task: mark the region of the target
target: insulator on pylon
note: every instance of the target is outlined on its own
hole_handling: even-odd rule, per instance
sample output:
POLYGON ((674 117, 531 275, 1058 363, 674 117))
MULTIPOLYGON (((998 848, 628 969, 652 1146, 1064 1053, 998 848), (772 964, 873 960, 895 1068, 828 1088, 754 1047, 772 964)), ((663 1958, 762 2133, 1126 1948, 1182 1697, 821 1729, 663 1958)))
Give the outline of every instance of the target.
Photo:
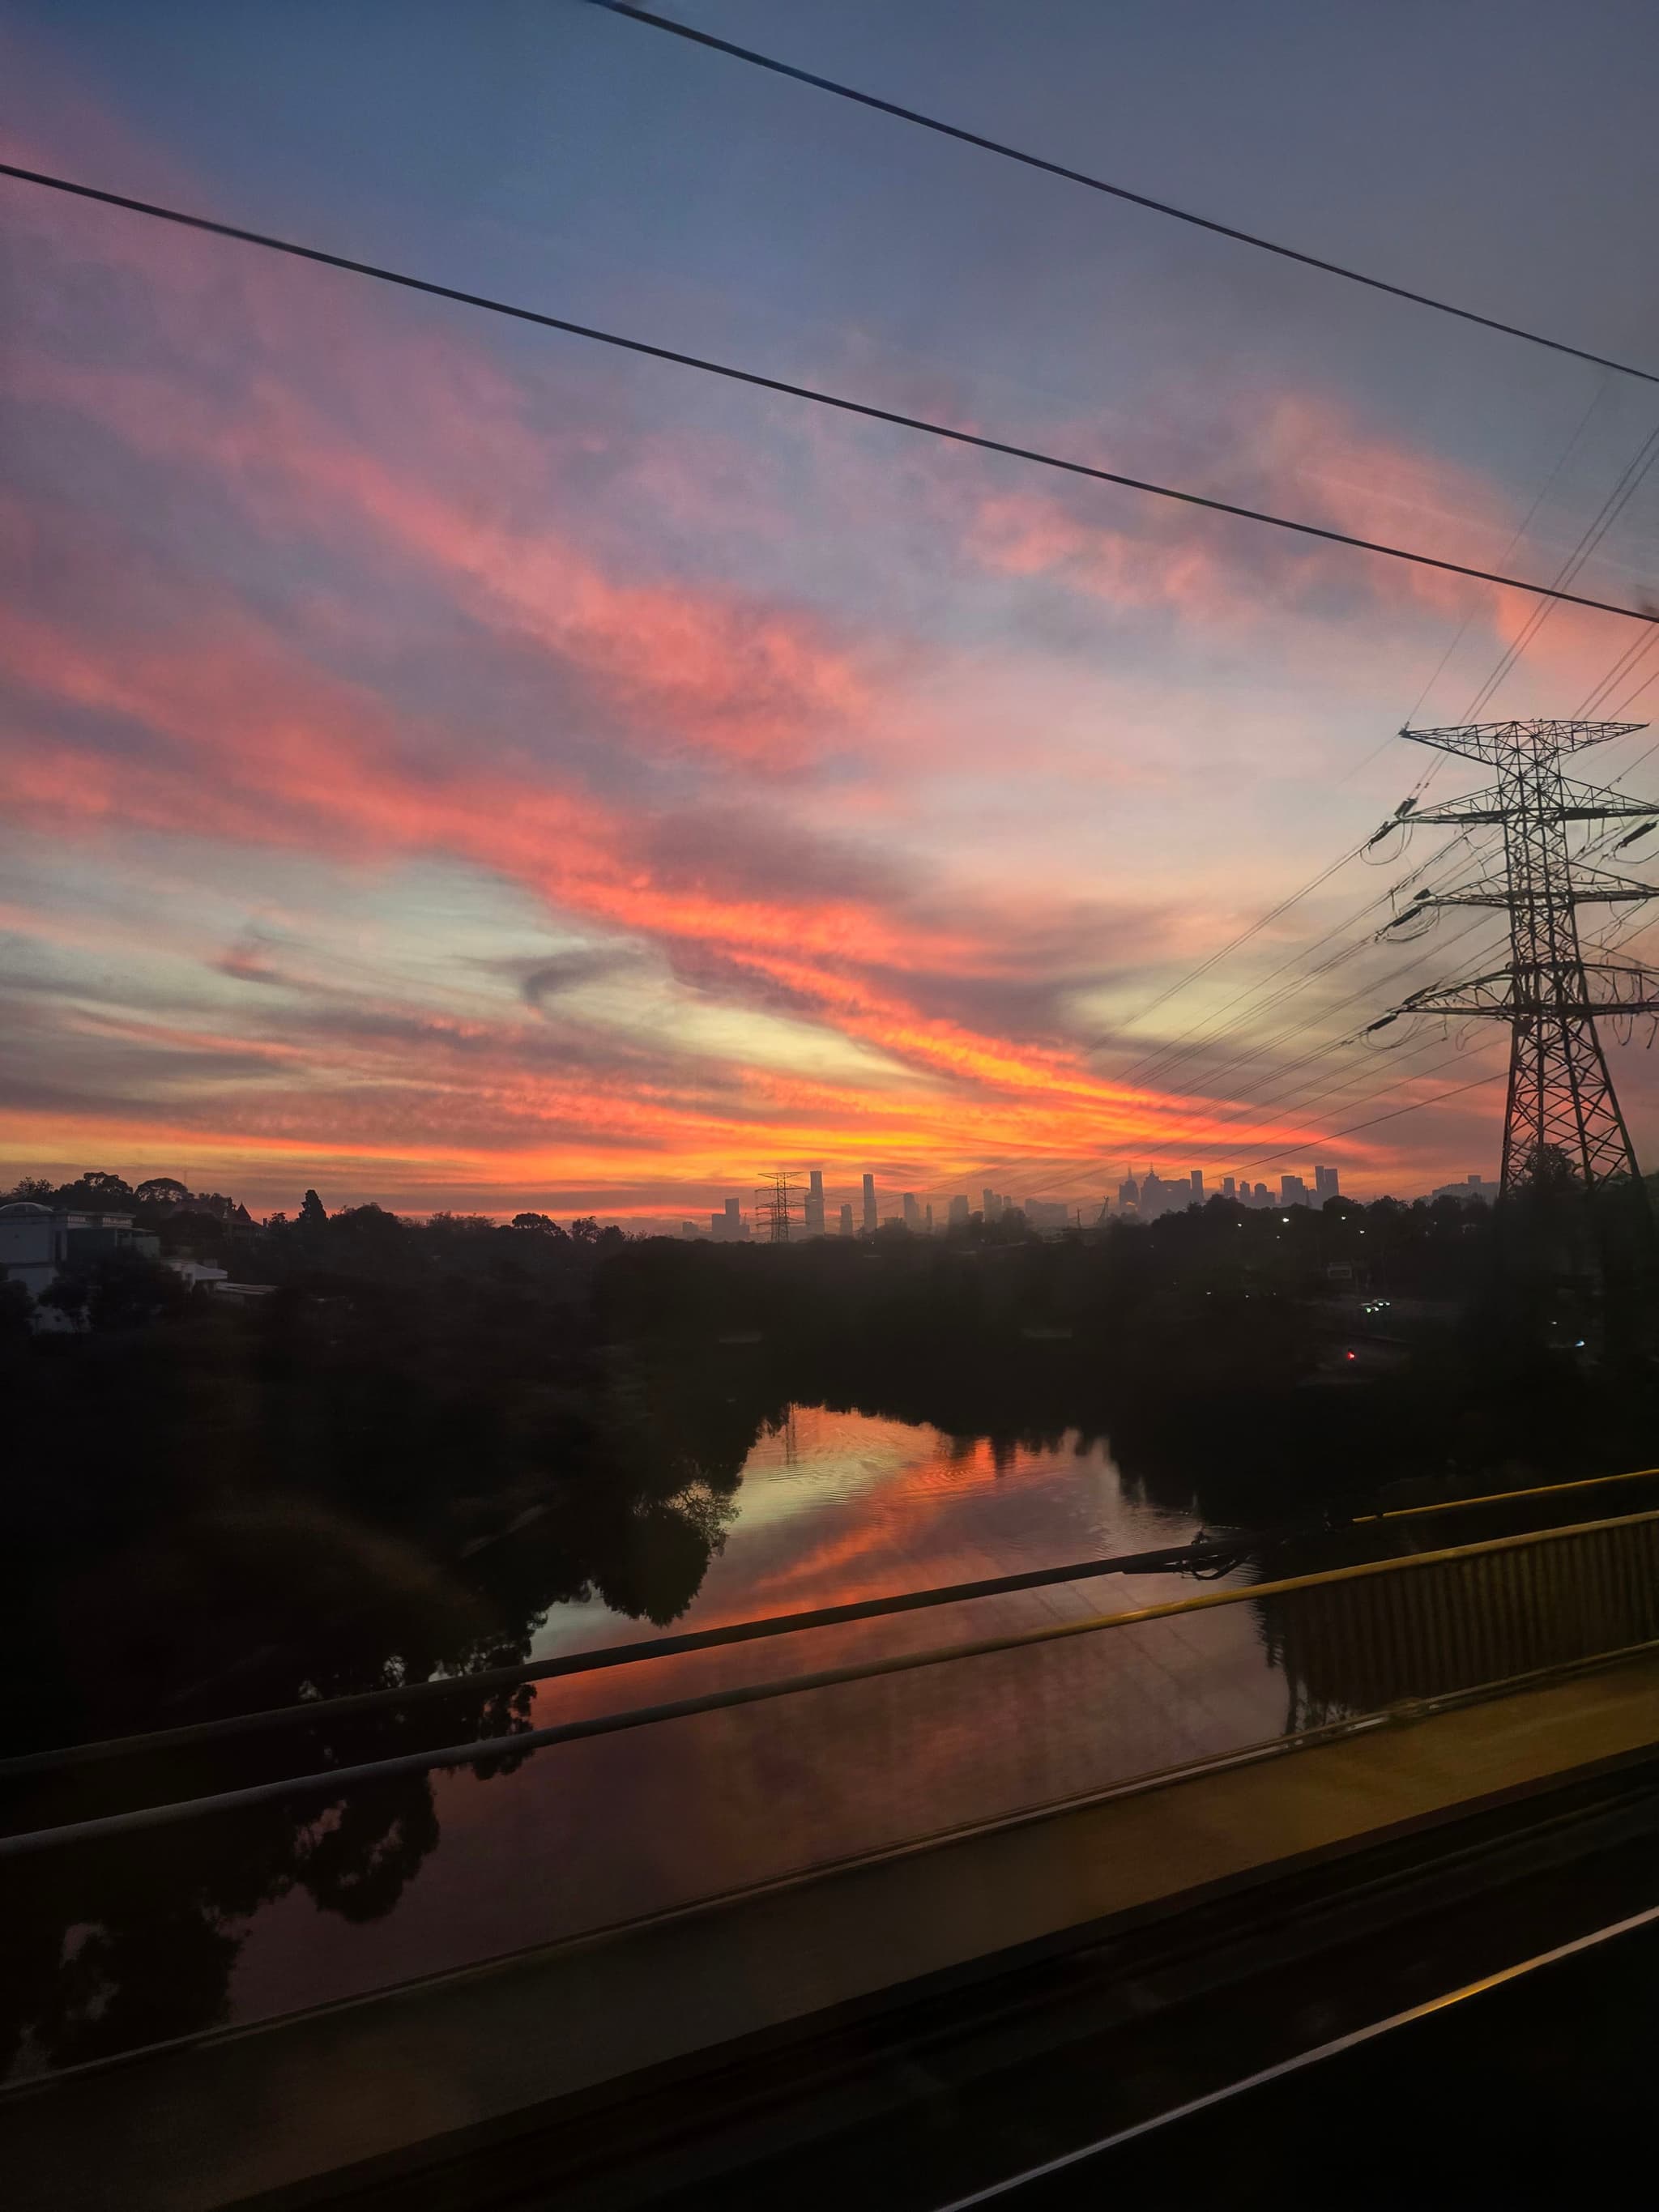
POLYGON ((1365 1034, 1369 1035, 1385 1028, 1398 1018, 1397 1013, 1391 1012, 1368 1025, 1365 1034))
POLYGON ((1614 848, 1615 853, 1623 851, 1634 843, 1651 833, 1656 825, 1652 820, 1645 823, 1623 838, 1614 848))
POLYGON ((1402 858, 1410 843, 1414 823, 1397 815, 1381 826, 1360 849, 1360 857, 1370 866, 1394 866, 1402 858), (1395 836, 1397 832, 1398 843, 1390 844, 1376 860, 1370 857, 1375 848, 1395 836))

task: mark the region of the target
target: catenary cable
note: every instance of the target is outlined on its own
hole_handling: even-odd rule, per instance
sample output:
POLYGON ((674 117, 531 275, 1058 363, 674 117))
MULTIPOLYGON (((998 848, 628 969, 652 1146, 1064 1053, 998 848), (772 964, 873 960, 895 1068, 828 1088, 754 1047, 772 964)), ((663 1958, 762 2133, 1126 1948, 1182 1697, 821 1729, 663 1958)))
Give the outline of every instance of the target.
POLYGON ((1522 327, 1261 236, 1100 178, 719 37, 623 0, 588 0, 588 4, 802 84, 1103 195, 1311 269, 1504 335, 1640 380, 1659 384, 1659 374, 1522 327))
POLYGON ((1312 1144, 1328 1143, 1430 1106, 1435 1105, 1466 1092, 1506 1079, 1507 1069, 1500 1069, 1439 1093, 1428 1099, 1414 1102, 1338 1130, 1316 1133, 1278 1152, 1245 1163, 1241 1174, 1304 1151, 1312 1144))
POLYGON ((1292 534, 1659 628, 1659 607, 1650 611, 1594 598, 1176 487, 1008 441, 664 345, 268 234, 13 164, 0 161, 0 176, 470 307, 740 385, 1066 474, 1292 534))

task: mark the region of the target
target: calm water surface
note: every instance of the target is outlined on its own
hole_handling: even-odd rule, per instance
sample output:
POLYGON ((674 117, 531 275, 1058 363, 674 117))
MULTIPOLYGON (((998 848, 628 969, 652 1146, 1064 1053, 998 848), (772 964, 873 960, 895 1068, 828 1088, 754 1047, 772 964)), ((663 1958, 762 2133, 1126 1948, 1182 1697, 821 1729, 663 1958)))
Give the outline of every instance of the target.
MULTIPOLYGON (((289 1800, 21 1860, 0 1900, 1 2017, 9 2012, 13 2069, 24 2072, 349 1997, 1168 1771, 1443 1686, 1412 1670, 1462 1665, 1387 1629, 1388 1593, 1368 1609, 1347 1585, 1315 1605, 1252 1598, 809 1690, 543 1749, 511 1771, 424 1771, 348 1788, 332 1806, 289 1800)), ((1189 1517, 1135 1496, 1101 1445, 1000 1449, 894 1420, 803 1407, 753 1447, 732 1491, 687 1493, 682 1510, 716 1539, 691 1604, 658 1632, 596 1600, 556 1605, 539 1620, 533 1649, 544 1656, 886 1594, 1174 1546, 1196 1533, 1189 1517)), ((1204 1591, 1187 1577, 1106 1575, 704 1652, 647 1656, 634 1665, 534 1686, 525 1716, 532 1727, 884 1657, 1117 1615, 1204 1591)), ((1516 1629, 1514 1652, 1492 1648, 1500 1675, 1550 1656, 1501 1590, 1492 1618, 1516 1629)), ((181 1796, 226 1786, 211 1765, 157 1786, 181 1796)), ((1536 1601, 1540 1625, 1574 1611, 1550 1586, 1536 1601)), ((1442 1541, 1489 1531, 1437 1522, 1442 1541)), ((393 1749, 399 1723, 387 1719, 377 1741, 393 1749)))
MULTIPOLYGON (((431 1778, 441 1840, 386 1916, 349 1927, 298 1893, 260 1911, 249 1927, 231 1983, 233 2015, 254 2017, 483 1958, 1092 1789, 1277 1735, 1285 1723, 1285 1686, 1269 1662, 1253 1606, 1240 1605, 699 1716, 534 1754, 518 1771, 482 1782, 465 1771, 431 1778)), ((1180 1543, 1195 1533, 1194 1520, 1128 1495, 1109 1454, 1098 1444, 1002 1449, 893 1420, 802 1407, 750 1454, 718 1553, 692 1606, 663 1632, 1180 1543)), ((533 1724, 1141 1606, 1194 1590, 1182 1577, 1113 1575, 538 1686, 533 1724)), ((556 1606, 535 1638, 538 1656, 641 1638, 641 1626, 596 1602, 556 1606)))
MULTIPOLYGON (((695 1601, 665 1633, 1078 1560, 1159 1548, 1186 1541, 1196 1532, 1194 1519, 1129 1496, 1106 1448, 1068 1436, 1052 1449, 995 1448, 986 1439, 950 1437, 927 1426, 820 1407, 793 1407, 785 1427, 762 1438, 748 1455, 717 1553, 695 1601)), ((596 1601, 553 1607, 534 1641, 537 1657, 639 1638, 651 1632, 596 1601)), ((1124 1587, 1115 1578, 1091 1587, 1104 1591, 1124 1587)))
MULTIPOLYGON (((217 1812, 91 1852, 42 1854, 12 1899, 7 1939, 34 1978, 20 2002, 21 2070, 329 2002, 1056 1800, 1277 1735, 1285 1725, 1286 1699, 1253 1605, 1243 1604, 845 1683, 543 1749, 510 1771, 446 1771, 354 1786, 331 1808, 289 1802, 252 1815, 217 1812)), ((886 1419, 800 1407, 751 1449, 734 1491, 692 1501, 721 1517, 715 1552, 690 1607, 658 1632, 596 1600, 553 1606, 532 1639, 542 1656, 860 1598, 1173 1546, 1195 1533, 1192 1519, 1136 1498, 1100 1445, 1000 1449, 886 1419)), ((535 1686, 527 1717, 532 1726, 1139 1607, 1195 1589, 1182 1577, 1109 1575, 706 1652, 676 1655, 535 1686)), ((216 1786, 205 1768, 189 1790, 216 1786)))

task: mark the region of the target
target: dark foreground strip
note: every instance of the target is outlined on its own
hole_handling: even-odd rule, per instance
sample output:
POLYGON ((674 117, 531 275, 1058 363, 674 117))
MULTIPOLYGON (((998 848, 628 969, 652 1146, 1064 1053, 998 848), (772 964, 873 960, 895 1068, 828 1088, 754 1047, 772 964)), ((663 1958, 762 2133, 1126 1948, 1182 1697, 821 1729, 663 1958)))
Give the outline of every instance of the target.
POLYGON ((938 2212, 969 2212, 969 2209, 1008 2198, 1026 2187, 1226 2102, 1247 2092, 1297 2074, 1458 2004, 1518 1980, 1540 1969, 1580 1954, 1659 1922, 1659 1906, 1653 1906, 1374 2023, 1337 2038, 1153 2117, 945 2204, 938 2212))

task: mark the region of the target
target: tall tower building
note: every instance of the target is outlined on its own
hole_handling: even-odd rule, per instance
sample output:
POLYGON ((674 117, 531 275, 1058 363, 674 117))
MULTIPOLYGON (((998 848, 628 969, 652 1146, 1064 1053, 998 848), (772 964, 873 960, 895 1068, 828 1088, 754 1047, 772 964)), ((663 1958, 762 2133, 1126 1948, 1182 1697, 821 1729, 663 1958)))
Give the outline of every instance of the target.
POLYGON ((866 1172, 862 1176, 863 1228, 866 1232, 873 1233, 878 1224, 877 1204, 873 1174, 866 1172))
POLYGON ((809 1236, 823 1234, 825 1206, 822 1170, 815 1169, 810 1171, 809 1186, 805 1202, 805 1230, 809 1236))
POLYGON ((839 1217, 839 1232, 842 1237, 849 1238, 854 1234, 854 1210, 850 1202, 842 1203, 839 1217))
POLYGON ((921 1213, 914 1194, 906 1191, 902 1197, 902 1214, 905 1228, 918 1232, 921 1226, 921 1213))

